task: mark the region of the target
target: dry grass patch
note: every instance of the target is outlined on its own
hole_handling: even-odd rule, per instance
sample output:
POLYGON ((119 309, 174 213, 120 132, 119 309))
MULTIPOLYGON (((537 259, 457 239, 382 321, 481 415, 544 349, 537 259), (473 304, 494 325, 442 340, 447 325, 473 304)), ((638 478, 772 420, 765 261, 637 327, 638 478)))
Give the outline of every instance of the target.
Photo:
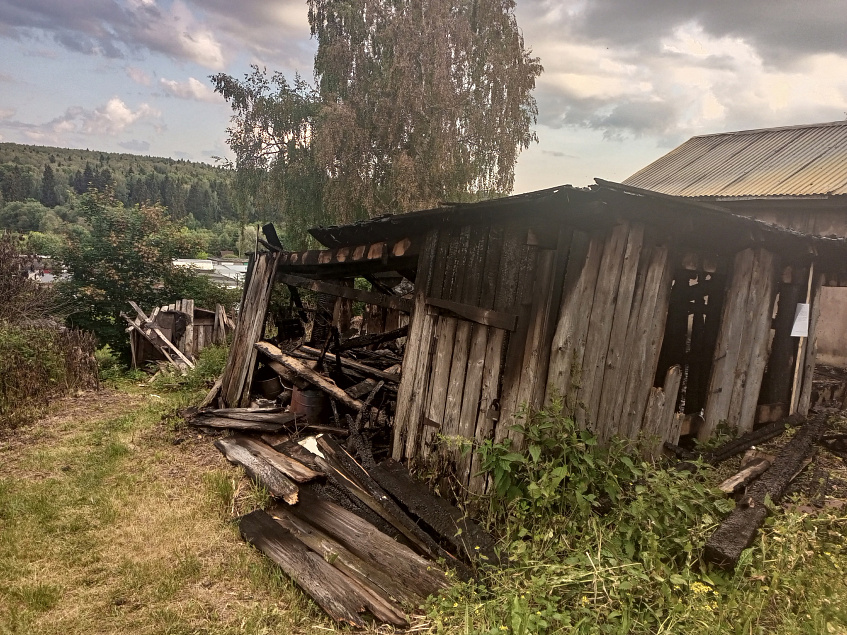
POLYGON ((174 426, 173 411, 186 400, 180 393, 153 396, 153 390, 133 387, 126 391, 106 392, 75 401, 68 399, 54 416, 4 439, 0 448, 0 633, 54 634, 131 633, 201 634, 326 632, 335 628, 278 569, 240 540, 231 515, 261 502, 263 494, 246 487, 239 471, 227 465, 207 440, 174 426))

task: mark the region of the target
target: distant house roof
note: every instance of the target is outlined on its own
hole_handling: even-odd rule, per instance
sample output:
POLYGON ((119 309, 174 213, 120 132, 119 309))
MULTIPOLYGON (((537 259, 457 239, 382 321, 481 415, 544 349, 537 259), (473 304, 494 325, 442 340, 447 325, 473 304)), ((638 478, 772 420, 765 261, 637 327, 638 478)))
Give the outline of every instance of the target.
POLYGON ((827 197, 847 194, 847 120, 827 123, 753 130, 707 135, 694 137, 623 181, 627 185, 681 197, 707 197, 726 200, 752 198, 827 197))

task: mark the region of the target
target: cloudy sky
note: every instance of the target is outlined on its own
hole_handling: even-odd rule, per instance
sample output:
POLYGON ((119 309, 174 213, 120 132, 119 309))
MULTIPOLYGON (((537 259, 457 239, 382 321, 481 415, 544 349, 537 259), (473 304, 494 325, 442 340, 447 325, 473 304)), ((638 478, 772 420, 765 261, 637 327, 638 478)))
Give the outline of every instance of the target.
MULTIPOLYGON (((586 185, 596 176, 619 181, 694 134, 838 120, 847 118, 847 2, 834 0, 517 0, 517 17, 527 43, 546 67, 535 92, 539 104, 538 143, 520 157, 517 168, 516 193, 567 183, 586 185)), ((211 89, 208 75, 222 71, 241 77, 253 63, 290 74, 310 76, 315 43, 310 39, 304 0, 0 0, 0 140, 136 153, 206 161, 228 154, 225 142, 229 108, 211 89)))

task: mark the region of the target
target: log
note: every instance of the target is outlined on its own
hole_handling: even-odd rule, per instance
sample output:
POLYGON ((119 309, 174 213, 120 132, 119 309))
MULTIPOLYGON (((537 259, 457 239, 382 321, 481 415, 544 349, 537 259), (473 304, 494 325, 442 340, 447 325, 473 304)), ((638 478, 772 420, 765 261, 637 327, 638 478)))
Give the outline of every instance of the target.
POLYGON ((231 462, 244 468, 249 477, 265 487, 272 496, 283 500, 290 505, 297 503, 299 487, 271 463, 264 458, 255 454, 232 438, 218 439, 214 445, 231 462))
POLYGON ((365 623, 359 615, 368 603, 356 585, 344 574, 308 548, 264 511, 257 510, 241 518, 239 528, 243 539, 252 544, 278 565, 331 617, 338 622, 346 622, 359 628, 365 628, 365 623))
POLYGON ((282 364, 297 375, 323 391, 352 410, 359 411, 362 407, 362 402, 352 398, 343 390, 318 373, 308 367, 299 360, 282 352, 278 347, 266 342, 256 342, 255 348, 267 357, 282 364))
POLYGON ((712 465, 716 465, 754 446, 780 435, 785 432, 789 424, 799 424, 805 420, 796 414, 785 419, 759 428, 721 446, 706 455, 705 459, 712 465))
POLYGON ((743 550, 750 546, 755 538, 768 513, 765 504, 766 497, 776 504, 780 500, 788 485, 804 466, 807 459, 814 450, 814 445, 823 434, 826 424, 826 417, 821 417, 804 425, 777 456, 773 464, 763 477, 753 484, 735 509, 721 524, 707 542, 705 552, 706 559, 723 567, 734 568, 743 550))
POLYGON ((295 516, 305 520, 341 544, 363 560, 378 564, 389 576, 411 592, 423 597, 428 597, 449 586, 449 579, 435 564, 419 555, 407 546, 398 542, 381 532, 372 524, 337 504, 318 497, 305 490, 301 492, 301 502, 289 509, 295 516))
POLYGON ((718 486, 723 493, 732 494, 740 490, 759 476, 768 470, 772 464, 771 460, 760 458, 754 460, 743 469, 731 477, 725 480, 718 486))

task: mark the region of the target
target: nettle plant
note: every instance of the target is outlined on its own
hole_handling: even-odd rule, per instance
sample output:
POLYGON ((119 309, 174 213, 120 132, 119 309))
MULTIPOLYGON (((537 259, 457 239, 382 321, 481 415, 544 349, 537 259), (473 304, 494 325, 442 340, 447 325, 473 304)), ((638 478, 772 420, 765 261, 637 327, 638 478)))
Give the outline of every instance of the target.
POLYGON ((706 465, 699 474, 665 469, 641 458, 623 441, 614 440, 606 447, 600 447, 594 435, 563 414, 560 400, 540 412, 523 412, 523 423, 515 427, 526 440, 521 448, 513 447, 510 441, 487 441, 478 447, 483 471, 490 476, 489 521, 501 536, 508 567, 482 571, 476 584, 460 585, 439 609, 430 614, 446 627, 451 623, 449 614, 464 606, 466 615, 454 615, 469 632, 542 632, 569 629, 628 631, 637 612, 641 627, 660 625, 672 616, 691 583, 709 579, 694 570, 709 531, 733 505, 708 487, 706 465))

